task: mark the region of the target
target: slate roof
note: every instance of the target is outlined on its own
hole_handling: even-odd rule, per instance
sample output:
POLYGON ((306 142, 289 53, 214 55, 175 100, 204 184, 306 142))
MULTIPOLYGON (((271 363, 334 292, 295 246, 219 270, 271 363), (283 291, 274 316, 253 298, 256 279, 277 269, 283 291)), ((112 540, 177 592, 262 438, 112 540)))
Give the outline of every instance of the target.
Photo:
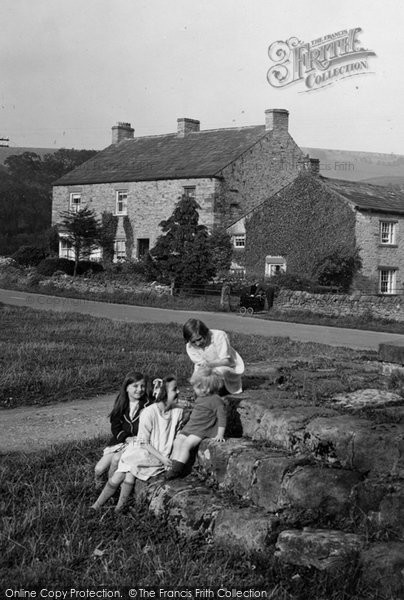
POLYGON ((355 208, 374 212, 389 212, 399 214, 404 214, 404 193, 398 190, 394 190, 388 187, 365 183, 331 179, 322 177, 322 181, 326 184, 328 188, 341 195, 354 204, 355 208))
POLYGON ((183 137, 178 137, 176 133, 164 135, 141 137, 121 141, 106 148, 92 158, 57 180, 54 185, 68 185, 168 179, 214 177, 219 176, 221 170, 266 135, 271 136, 273 132, 267 132, 262 125, 238 128, 207 130, 190 133, 183 137))

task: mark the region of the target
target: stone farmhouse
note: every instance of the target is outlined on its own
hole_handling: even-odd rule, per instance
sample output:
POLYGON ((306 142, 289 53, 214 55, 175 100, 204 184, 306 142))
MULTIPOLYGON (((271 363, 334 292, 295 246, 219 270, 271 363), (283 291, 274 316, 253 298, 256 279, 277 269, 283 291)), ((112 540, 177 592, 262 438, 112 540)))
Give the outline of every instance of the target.
MULTIPOLYGON (((87 206, 99 215, 106 211, 119 217, 115 243, 115 259, 127 258, 140 259, 153 246, 161 232, 158 224, 171 215, 176 204, 182 195, 195 198, 200 207, 200 221, 209 228, 226 227, 259 205, 266 199, 294 180, 299 172, 310 168, 311 161, 296 144, 288 131, 289 112, 283 109, 270 109, 265 111, 265 123, 257 126, 208 130, 201 130, 199 121, 186 118, 177 119, 177 133, 134 138, 134 130, 129 123, 120 123, 112 128, 112 144, 94 157, 55 182, 53 192, 52 224, 59 222, 61 212, 87 206)), ((71 257, 72 251, 61 231, 60 236, 60 256, 71 257)), ((245 237, 236 232, 233 237, 234 248, 244 247, 245 237)))
POLYGON ((228 230, 234 235, 245 236, 245 248, 238 250, 237 262, 243 266, 248 274, 260 277, 269 277, 279 271, 285 271, 305 277, 312 277, 319 260, 335 251, 358 251, 362 261, 362 268, 354 283, 355 288, 369 293, 390 294, 402 293, 404 286, 404 193, 391 188, 364 183, 324 178, 313 170, 309 173, 300 173, 295 180, 267 199, 243 218, 232 224, 228 230))

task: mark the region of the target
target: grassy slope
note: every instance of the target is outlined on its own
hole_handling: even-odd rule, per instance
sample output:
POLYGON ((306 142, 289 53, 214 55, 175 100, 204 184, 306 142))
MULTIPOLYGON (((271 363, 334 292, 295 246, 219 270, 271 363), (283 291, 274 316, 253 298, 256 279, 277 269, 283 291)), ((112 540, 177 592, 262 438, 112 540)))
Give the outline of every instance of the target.
POLYGON ((356 573, 353 567, 351 577, 332 579, 328 575, 308 569, 287 566, 277 563, 272 553, 251 553, 210 545, 199 539, 188 541, 181 539, 168 523, 159 521, 149 514, 146 508, 132 503, 131 511, 117 515, 108 507, 98 514, 88 509, 94 498, 92 469, 100 451, 95 442, 69 445, 38 455, 13 455, 3 460, 0 466, 1 527, 0 544, 0 580, 4 588, 27 589, 42 587, 77 589, 98 586, 116 590, 124 587, 151 586, 175 589, 183 585, 187 588, 224 586, 229 589, 242 587, 268 590, 267 597, 276 600, 356 600, 367 598, 377 600, 372 590, 368 594, 355 591, 356 573))
MULTIPOLYGON (((28 404, 43 404, 56 401, 89 397, 99 393, 113 392, 117 390, 126 373, 135 370, 147 373, 152 377, 175 373, 180 385, 185 383, 191 373, 191 364, 186 355, 180 326, 173 324, 128 324, 72 313, 57 313, 0 305, 0 406, 13 407, 28 404)), ((282 357, 319 355, 332 357, 343 356, 347 358, 362 354, 351 350, 334 348, 318 344, 305 344, 291 341, 287 338, 271 338, 238 334, 233 333, 231 338, 246 362, 282 357)))

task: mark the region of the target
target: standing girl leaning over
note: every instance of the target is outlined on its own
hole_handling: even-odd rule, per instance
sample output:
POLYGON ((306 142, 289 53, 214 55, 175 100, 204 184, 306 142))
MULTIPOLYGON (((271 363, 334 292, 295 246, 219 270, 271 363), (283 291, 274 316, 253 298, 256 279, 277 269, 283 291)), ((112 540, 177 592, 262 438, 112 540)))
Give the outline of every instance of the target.
POLYGON ((109 469, 109 476, 114 473, 118 465, 121 454, 130 441, 134 440, 138 432, 140 414, 143 408, 151 404, 153 400, 151 392, 151 387, 148 378, 138 372, 127 374, 122 384, 110 415, 112 438, 107 446, 104 450, 102 458, 98 462, 95 467, 95 478, 96 488, 103 484, 103 473, 109 469))
POLYGON ((168 377, 163 380, 155 380, 156 398, 155 403, 145 408, 141 414, 140 419, 137 440, 129 444, 121 456, 116 472, 111 476, 96 502, 91 507, 98 510, 116 491, 121 486, 119 500, 115 510, 119 511, 124 507, 133 489, 136 478, 146 481, 151 477, 159 474, 172 465, 170 457, 175 437, 182 424, 183 414, 183 409, 177 407, 178 397, 177 383, 175 377, 168 377))

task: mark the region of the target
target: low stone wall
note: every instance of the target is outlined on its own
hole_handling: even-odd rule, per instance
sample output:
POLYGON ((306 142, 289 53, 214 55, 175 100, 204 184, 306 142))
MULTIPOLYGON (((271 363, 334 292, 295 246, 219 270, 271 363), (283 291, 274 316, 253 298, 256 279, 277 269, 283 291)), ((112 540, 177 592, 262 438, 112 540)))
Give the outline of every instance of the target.
POLYGON ((401 296, 383 296, 332 294, 313 294, 302 291, 293 291, 282 289, 274 301, 273 308, 280 311, 290 313, 304 311, 333 317, 344 316, 354 316, 359 317, 364 316, 377 319, 387 319, 402 322, 404 321, 404 304, 401 296))

